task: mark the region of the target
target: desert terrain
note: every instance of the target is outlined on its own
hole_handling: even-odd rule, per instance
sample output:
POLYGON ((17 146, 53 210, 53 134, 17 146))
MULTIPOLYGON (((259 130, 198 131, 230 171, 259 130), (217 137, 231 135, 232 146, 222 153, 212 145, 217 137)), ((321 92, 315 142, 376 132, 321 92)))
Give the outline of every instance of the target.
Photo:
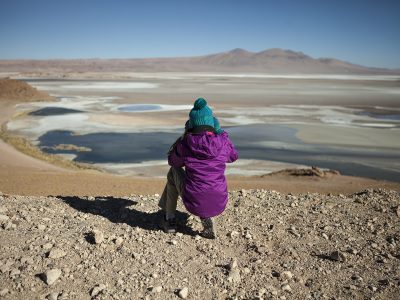
MULTIPOLYGON (((397 155, 399 146, 397 119, 399 83, 396 77, 351 77, 295 76, 190 74, 182 73, 71 72, 58 77, 58 70, 16 72, 11 69, 3 74, 20 80, 2 79, 0 83, 8 87, 0 89, 0 121, 2 128, 0 149, 0 298, 9 299, 321 299, 396 299, 400 291, 399 249, 400 237, 400 182, 383 178, 395 178, 399 171, 397 155), (181 130, 192 102, 199 95, 207 98, 226 129, 232 133, 243 153, 236 166, 228 168, 229 205, 226 211, 217 218, 217 240, 206 240, 200 236, 201 227, 198 219, 187 214, 180 203, 178 209, 178 234, 164 234, 158 227, 160 217, 157 204, 164 186, 168 166, 153 160, 154 151, 145 155, 137 161, 113 162, 108 155, 97 162, 89 162, 96 151, 96 144, 63 143, 66 137, 87 139, 99 133, 104 137, 134 132, 135 143, 140 143, 143 131, 146 136, 162 127, 167 130, 156 136, 162 150, 181 130), (332 159, 328 165, 341 167, 352 162, 349 170, 366 176, 343 175, 331 168, 310 168, 319 156, 322 161, 332 159), (60 130, 71 132, 52 144, 42 144, 60 130), (258 131, 265 140, 259 141, 242 128, 258 131), (148 103, 154 111, 133 111, 148 103), (275 156, 276 160, 262 160, 264 153, 275 156), (292 159, 279 162, 280 152, 292 159), (251 152, 243 146, 248 142, 254 143, 251 152), (288 134, 285 140, 267 140, 288 134), (317 144, 316 152, 308 152, 317 144)), ((141 146, 150 140, 143 139, 141 146)))

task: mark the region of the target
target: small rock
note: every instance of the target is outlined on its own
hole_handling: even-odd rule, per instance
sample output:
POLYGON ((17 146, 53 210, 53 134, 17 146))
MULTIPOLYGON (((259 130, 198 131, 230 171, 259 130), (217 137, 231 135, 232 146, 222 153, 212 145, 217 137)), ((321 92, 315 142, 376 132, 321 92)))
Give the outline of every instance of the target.
POLYGON ((283 284, 281 287, 283 291, 291 292, 292 290, 289 284, 283 284))
POLYGON ((42 248, 46 250, 48 250, 52 248, 53 246, 53 244, 51 243, 47 243, 43 245, 42 244, 42 248))
POLYGON ((399 218, 400 216, 400 204, 398 207, 397 205, 396 213, 399 218))
POLYGON ((11 270, 10 275, 11 276, 15 276, 20 274, 21 272, 19 269, 15 268, 11 270))
POLYGON ((155 286, 157 287, 153 287, 151 291, 154 293, 160 293, 162 290, 162 286, 155 286))
POLYGON ((291 279, 293 278, 293 274, 289 271, 285 271, 283 272, 282 273, 282 277, 286 278, 287 279, 291 279))
POLYGON ((232 231, 228 233, 228 236, 232 238, 233 238, 239 235, 239 232, 235 231, 232 231))
POLYGON ((327 234, 326 233, 322 233, 322 237, 327 240, 329 240, 329 238, 327 234))
POLYGON ((9 290, 6 288, 5 288, 1 290, 0 293, 0 297, 4 297, 5 295, 9 293, 9 290))
POLYGON ((103 232, 102 232, 99 230, 93 230, 91 233, 95 244, 100 244, 104 241, 104 237, 103 232))
POLYGON ((46 229, 46 226, 42 224, 39 224, 37 227, 38 229, 42 231, 46 229))
POLYGON ((355 281, 362 282, 363 280, 363 278, 361 276, 357 275, 353 275, 352 277, 351 275, 351 279, 355 281))
POLYGON ((106 287, 106 285, 102 284, 100 284, 96 286, 92 289, 90 296, 91 294, 91 297, 94 297, 101 293, 106 287))
POLYGON ((60 249, 55 248, 57 249, 52 249, 48 254, 48 258, 56 259, 64 257, 66 254, 67 253, 60 249))
POLYGON ((178 293, 178 296, 183 299, 185 299, 189 296, 188 295, 189 292, 187 287, 182 288, 178 293))
POLYGON ((257 294, 257 295, 259 298, 264 297, 262 296, 266 293, 266 289, 265 288, 261 288, 261 290, 260 288, 257 294))
POLYGON ((228 282, 234 283, 235 284, 239 283, 241 280, 241 278, 239 269, 236 268, 232 269, 229 273, 228 278, 228 282))
POLYGON ((235 258, 233 258, 230 263, 229 266, 229 270, 232 270, 238 267, 237 259, 235 258))
POLYGON ((116 238, 114 242, 115 242, 116 246, 119 247, 123 242, 124 241, 122 237, 117 237, 119 238, 116 238))
POLYGON ((246 266, 243 270, 243 272, 246 274, 248 274, 252 271, 248 268, 246 266))
POLYGON ((177 245, 179 243, 175 240, 171 240, 170 243, 171 244, 173 245, 177 245))
POLYGON ((132 257, 136 259, 140 259, 141 255, 139 253, 133 252, 132 255, 132 257))
POLYGON ((338 251, 333 251, 329 256, 330 259, 335 261, 344 262, 346 261, 346 257, 345 256, 342 252, 338 251))
POLYGON ((1 266, 0 267, 0 273, 6 273, 10 271, 10 266, 6 264, 1 266))
POLYGON ((369 286, 369 289, 374 292, 378 291, 377 290, 377 287, 373 286, 369 286))
POLYGON ((34 262, 33 258, 28 256, 25 256, 21 258, 20 261, 22 264, 26 264, 30 265, 34 263, 34 262))
POLYGON ((53 292, 51 293, 48 295, 47 295, 46 299, 51 300, 57 300, 59 295, 59 293, 57 292, 53 292))
POLYGON ((47 271, 43 274, 43 276, 44 282, 49 285, 52 285, 61 275, 61 270, 57 269, 52 269, 47 271))
POLYGON ((9 217, 6 215, 0 214, 0 221, 5 221, 9 220, 9 217))

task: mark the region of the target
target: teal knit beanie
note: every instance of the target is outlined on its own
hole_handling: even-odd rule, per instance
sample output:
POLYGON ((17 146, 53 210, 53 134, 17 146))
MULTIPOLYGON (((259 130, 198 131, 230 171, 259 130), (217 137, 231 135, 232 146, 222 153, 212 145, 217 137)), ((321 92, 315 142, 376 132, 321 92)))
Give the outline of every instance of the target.
POLYGON ((212 113, 212 111, 207 104, 206 100, 202 98, 198 98, 194 103, 194 107, 192 109, 189 114, 190 125, 193 127, 199 126, 206 125, 213 127, 214 127, 214 119, 212 113))
POLYGON ((221 129, 219 121, 215 116, 214 118, 214 130, 216 134, 222 134, 220 133, 225 132, 221 129))

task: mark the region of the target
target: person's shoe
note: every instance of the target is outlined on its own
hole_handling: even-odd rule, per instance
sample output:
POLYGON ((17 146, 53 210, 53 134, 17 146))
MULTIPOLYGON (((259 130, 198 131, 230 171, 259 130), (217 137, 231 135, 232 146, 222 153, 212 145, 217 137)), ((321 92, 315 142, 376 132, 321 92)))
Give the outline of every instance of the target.
POLYGON ((216 232, 214 227, 214 223, 212 219, 213 218, 204 218, 206 219, 201 219, 201 223, 202 223, 204 229, 200 235, 205 238, 211 239, 215 239, 216 237, 216 232))
POLYGON ((166 233, 176 233, 177 229, 177 225, 176 218, 167 219, 165 218, 167 217, 163 216, 160 226, 162 230, 166 233))

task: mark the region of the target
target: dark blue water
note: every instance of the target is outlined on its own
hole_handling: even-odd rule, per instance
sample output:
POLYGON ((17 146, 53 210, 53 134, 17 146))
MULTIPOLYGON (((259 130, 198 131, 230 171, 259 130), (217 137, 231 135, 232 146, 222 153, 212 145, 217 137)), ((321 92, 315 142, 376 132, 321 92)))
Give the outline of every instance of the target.
POLYGON ((359 115, 368 116, 376 119, 385 120, 392 120, 399 121, 400 119, 400 114, 382 114, 365 111, 364 112, 356 113, 359 115))
MULTIPOLYGON (((296 131, 292 128, 279 125, 266 125, 252 125, 227 128, 231 138, 239 152, 240 158, 267 160, 307 165, 338 170, 343 174, 396 181, 400 181, 400 171, 393 171, 367 166, 358 162, 377 164, 400 161, 400 154, 386 153, 360 148, 336 148, 314 144, 305 144, 295 137, 296 131), (259 145, 259 141, 272 142, 272 145, 259 145)), ((74 135, 71 131, 49 131, 39 138, 39 147, 43 147, 42 150, 51 153, 71 153, 76 155, 75 161, 90 163, 137 163, 149 160, 161 160, 166 159, 166 154, 170 146, 180 135, 182 131, 170 132, 130 133, 115 133, 105 132, 81 135, 74 135), (91 152, 84 152, 52 150, 48 148, 62 143, 91 148, 91 152)))
POLYGON ((84 111, 78 110, 65 108, 57 107, 46 107, 30 112, 29 115, 38 116, 45 116, 62 115, 74 113, 80 113, 84 111))

